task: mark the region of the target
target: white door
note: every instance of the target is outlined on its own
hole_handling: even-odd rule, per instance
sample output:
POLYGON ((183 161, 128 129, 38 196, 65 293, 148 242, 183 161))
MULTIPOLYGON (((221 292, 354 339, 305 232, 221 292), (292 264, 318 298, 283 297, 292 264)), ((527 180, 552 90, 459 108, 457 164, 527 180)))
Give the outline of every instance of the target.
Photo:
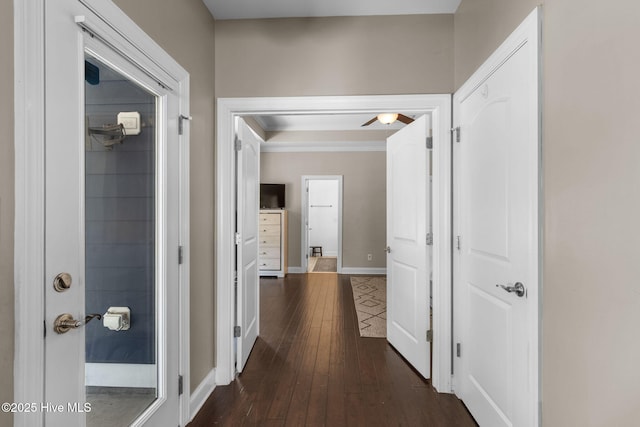
POLYGON ((460 142, 455 142, 457 205, 456 209, 460 250, 456 250, 455 308, 456 342, 459 346, 459 353, 455 359, 456 391, 480 426, 536 426, 537 378, 537 320, 538 222, 538 174, 537 35, 537 21, 535 17, 526 22, 531 26, 528 33, 520 29, 512 41, 489 61, 496 65, 483 67, 455 96, 457 125, 460 129, 460 142))
MULTIPOLYGON (((180 424, 179 371, 179 318, 180 282, 178 261, 180 192, 178 118, 180 97, 177 91, 161 86, 150 77, 151 71, 133 63, 136 54, 123 55, 116 46, 128 50, 122 36, 77 1, 46 2, 45 37, 46 41, 46 149, 44 154, 46 175, 45 237, 45 357, 44 400, 52 405, 43 414, 47 426, 130 425, 176 426, 180 424), (137 123, 127 123, 127 131, 116 125, 118 112, 139 112, 141 129, 138 134, 131 128, 137 123), (100 320, 113 307, 116 314, 100 320), (91 31, 83 31, 77 20, 91 31)), ((105 13, 111 16, 120 12, 111 7, 105 13)))
POLYGON ((427 116, 422 116, 387 139, 387 324, 387 340, 426 378, 430 378, 430 348, 426 333, 430 329, 429 308, 430 293, 429 282, 429 274, 431 267, 430 251, 426 241, 429 232, 430 202, 429 168, 427 142, 428 128, 429 124, 427 116))
POLYGON ((237 352, 236 367, 238 372, 242 372, 259 333, 259 292, 258 239, 260 172, 260 142, 258 138, 242 119, 239 119, 238 139, 237 170, 238 181, 237 190, 237 210, 238 214, 237 229, 237 309, 236 316, 240 334, 237 341, 237 352))

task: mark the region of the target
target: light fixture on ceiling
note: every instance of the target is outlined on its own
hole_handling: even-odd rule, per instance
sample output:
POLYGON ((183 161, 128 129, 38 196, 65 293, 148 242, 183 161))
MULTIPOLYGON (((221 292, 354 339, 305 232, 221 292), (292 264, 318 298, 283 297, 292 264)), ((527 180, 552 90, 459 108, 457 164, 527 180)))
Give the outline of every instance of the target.
POLYGON ((380 123, 388 125, 393 123, 394 122, 398 119, 398 113, 382 113, 377 115, 377 119, 380 123))
POLYGON ((405 124, 408 124, 414 121, 414 119, 405 115, 398 113, 381 113, 362 125, 362 127, 367 126, 378 120, 380 123, 388 125, 393 123, 397 120, 405 124))

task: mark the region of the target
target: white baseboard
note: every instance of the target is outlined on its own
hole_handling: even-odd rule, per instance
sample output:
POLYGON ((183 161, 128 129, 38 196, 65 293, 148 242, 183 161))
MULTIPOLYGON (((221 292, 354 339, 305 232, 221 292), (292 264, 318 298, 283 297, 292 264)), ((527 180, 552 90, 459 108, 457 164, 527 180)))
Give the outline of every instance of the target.
POLYGON ((295 274, 301 274, 307 272, 301 267, 288 267, 288 273, 295 274))
POLYGON ((216 371, 214 367, 198 386, 190 396, 190 421, 192 420, 204 404, 208 398, 214 390, 216 385, 215 376, 216 378, 216 371))
POLYGON ((157 383, 156 375, 157 371, 155 364, 129 364, 107 363, 85 363, 85 384, 89 386, 122 387, 155 388, 157 383))
POLYGON ((349 274, 354 275, 358 274, 365 275, 387 275, 387 268, 375 268, 353 267, 343 267, 340 274, 349 274))

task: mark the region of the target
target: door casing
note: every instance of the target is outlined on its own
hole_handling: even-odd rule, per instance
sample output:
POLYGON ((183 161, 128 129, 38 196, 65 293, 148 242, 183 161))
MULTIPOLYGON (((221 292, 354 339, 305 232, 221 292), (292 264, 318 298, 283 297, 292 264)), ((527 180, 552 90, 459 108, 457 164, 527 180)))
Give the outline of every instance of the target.
POLYGON ((233 98, 219 98, 217 102, 216 159, 216 324, 216 383, 220 385, 229 384, 235 376, 233 347, 234 299, 233 285, 235 242, 234 244, 235 216, 234 208, 235 186, 234 142, 235 118, 248 115, 289 114, 326 114, 365 113, 374 115, 382 111, 413 111, 422 113, 431 112, 433 123, 433 210, 434 214, 433 281, 433 328, 434 332, 432 385, 440 392, 451 392, 451 191, 451 95, 447 94, 421 95, 344 96, 233 98))
MULTIPOLYGON (((32 332, 42 330, 44 322, 45 238, 45 92, 44 83, 46 74, 44 32, 45 1, 39 0, 25 0, 14 3, 15 125, 15 230, 14 257, 15 321, 14 401, 19 402, 44 402, 45 356, 44 336, 32 332)), ((163 81, 172 82, 173 89, 179 91, 179 109, 182 115, 189 117, 189 74, 113 3, 96 0, 78 0, 86 9, 86 13, 101 32, 108 32, 121 41, 114 48, 123 56, 163 81)), ((184 261, 180 269, 180 337, 179 370, 182 374, 185 393, 181 396, 180 419, 183 424, 190 420, 189 393, 189 144, 189 126, 185 125, 180 140, 180 208, 180 220, 179 231, 184 261)), ((14 425, 42 425, 44 416, 40 413, 14 413, 14 425)))

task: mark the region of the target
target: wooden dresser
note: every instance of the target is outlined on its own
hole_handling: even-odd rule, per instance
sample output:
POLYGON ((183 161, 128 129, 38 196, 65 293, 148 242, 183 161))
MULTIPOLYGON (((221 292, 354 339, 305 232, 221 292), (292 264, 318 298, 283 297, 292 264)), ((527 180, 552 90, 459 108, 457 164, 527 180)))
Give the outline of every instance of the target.
POLYGON ((269 276, 284 277, 287 273, 287 211, 276 209, 260 210, 259 219, 259 276, 269 276))

